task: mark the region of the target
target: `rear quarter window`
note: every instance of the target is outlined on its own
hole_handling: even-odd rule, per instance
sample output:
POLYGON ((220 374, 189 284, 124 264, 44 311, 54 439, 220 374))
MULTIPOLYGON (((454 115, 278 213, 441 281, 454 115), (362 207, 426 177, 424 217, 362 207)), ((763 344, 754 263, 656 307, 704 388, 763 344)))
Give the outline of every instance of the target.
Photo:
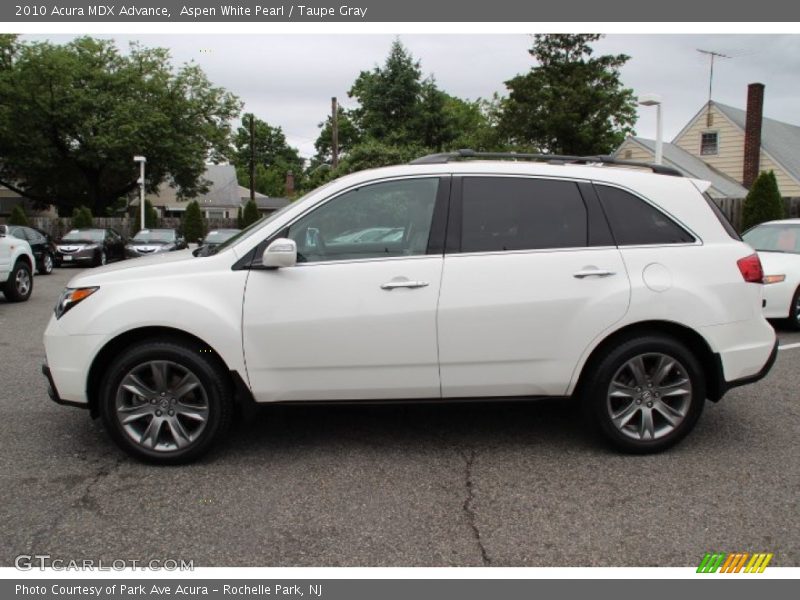
POLYGON ((665 214, 640 198, 622 189, 604 185, 595 185, 614 237, 618 246, 643 245, 662 245, 688 243, 692 243, 696 240, 691 234, 665 214))

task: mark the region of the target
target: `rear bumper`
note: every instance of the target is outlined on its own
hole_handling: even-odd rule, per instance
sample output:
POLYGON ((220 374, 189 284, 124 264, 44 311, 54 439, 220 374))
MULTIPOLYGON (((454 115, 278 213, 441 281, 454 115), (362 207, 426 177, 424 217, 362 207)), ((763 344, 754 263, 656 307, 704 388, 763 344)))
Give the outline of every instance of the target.
POLYGON ((760 370, 756 374, 729 381, 725 381, 723 373, 723 367, 721 358, 719 354, 714 355, 716 360, 719 380, 719 385, 716 397, 709 398, 715 402, 720 399, 731 389, 756 382, 764 378, 771 370, 777 358, 779 344, 779 340, 776 338, 771 352, 766 362, 760 370))

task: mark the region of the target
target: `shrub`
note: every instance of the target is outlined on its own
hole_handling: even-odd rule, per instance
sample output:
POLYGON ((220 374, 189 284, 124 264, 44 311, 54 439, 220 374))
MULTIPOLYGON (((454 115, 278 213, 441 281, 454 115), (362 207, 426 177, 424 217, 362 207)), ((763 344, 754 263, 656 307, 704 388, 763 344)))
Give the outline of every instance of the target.
POLYGON ((779 191, 777 180, 773 171, 761 173, 754 183, 744 202, 742 217, 742 227, 743 231, 761 223, 784 218, 785 216, 784 204, 779 191))
POLYGON ((18 204, 14 206, 9 217, 8 224, 11 225, 28 226, 28 221, 22 206, 18 204))
POLYGON ((71 220, 71 228, 89 228, 93 227, 93 218, 91 210, 88 207, 82 206, 73 209, 71 220))
POLYGON ((246 227, 255 222, 259 220, 260 216, 256 203, 252 200, 249 200, 246 204, 244 208, 243 215, 243 221, 242 225, 246 227))
POLYGON ((237 214, 237 227, 241 229, 244 228, 244 220, 243 213, 241 205, 238 209, 237 214))
POLYGON ((198 203, 192 200, 188 205, 183 218, 182 227, 184 236, 188 242, 195 243, 204 236, 206 228, 206 224, 198 203))

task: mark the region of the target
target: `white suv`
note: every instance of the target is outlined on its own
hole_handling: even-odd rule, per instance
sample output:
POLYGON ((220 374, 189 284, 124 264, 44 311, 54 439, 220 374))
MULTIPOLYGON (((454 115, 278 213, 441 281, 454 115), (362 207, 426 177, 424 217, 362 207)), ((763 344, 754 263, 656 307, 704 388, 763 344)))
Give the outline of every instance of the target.
POLYGON ((0 227, 0 290, 9 302, 19 302, 28 300, 33 290, 33 277, 35 261, 34 255, 28 242, 15 237, 7 236, 4 227, 0 227))
POLYGON ((83 407, 102 417, 115 442, 135 456, 159 462, 184 462, 200 455, 225 432, 234 410, 256 403, 497 398, 578 396, 599 430, 619 449, 640 453, 662 450, 685 436, 695 425, 706 399, 718 401, 729 388, 763 378, 776 357, 776 335, 762 315, 761 262, 703 193, 710 184, 678 176, 666 167, 619 168, 613 159, 510 155, 514 160, 463 160, 483 155, 464 151, 426 157, 405 165, 355 173, 325 185, 220 245, 214 254, 199 258, 186 251, 96 269, 76 276, 64 292, 44 335, 52 399, 83 407))

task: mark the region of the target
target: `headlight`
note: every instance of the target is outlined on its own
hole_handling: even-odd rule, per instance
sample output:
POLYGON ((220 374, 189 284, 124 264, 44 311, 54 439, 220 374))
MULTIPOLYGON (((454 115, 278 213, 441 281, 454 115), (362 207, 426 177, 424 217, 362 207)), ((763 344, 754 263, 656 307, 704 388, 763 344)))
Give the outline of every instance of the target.
POLYGON ((166 252, 175 249, 175 244, 166 244, 159 246, 156 250, 156 252, 166 252))
POLYGON ((54 310, 56 318, 58 319, 70 309, 91 295, 99 289, 99 287, 85 287, 81 288, 66 288, 61 295, 54 310))
POLYGON ((779 283, 785 281, 785 274, 778 275, 765 275, 763 279, 763 284, 770 284, 779 283))

